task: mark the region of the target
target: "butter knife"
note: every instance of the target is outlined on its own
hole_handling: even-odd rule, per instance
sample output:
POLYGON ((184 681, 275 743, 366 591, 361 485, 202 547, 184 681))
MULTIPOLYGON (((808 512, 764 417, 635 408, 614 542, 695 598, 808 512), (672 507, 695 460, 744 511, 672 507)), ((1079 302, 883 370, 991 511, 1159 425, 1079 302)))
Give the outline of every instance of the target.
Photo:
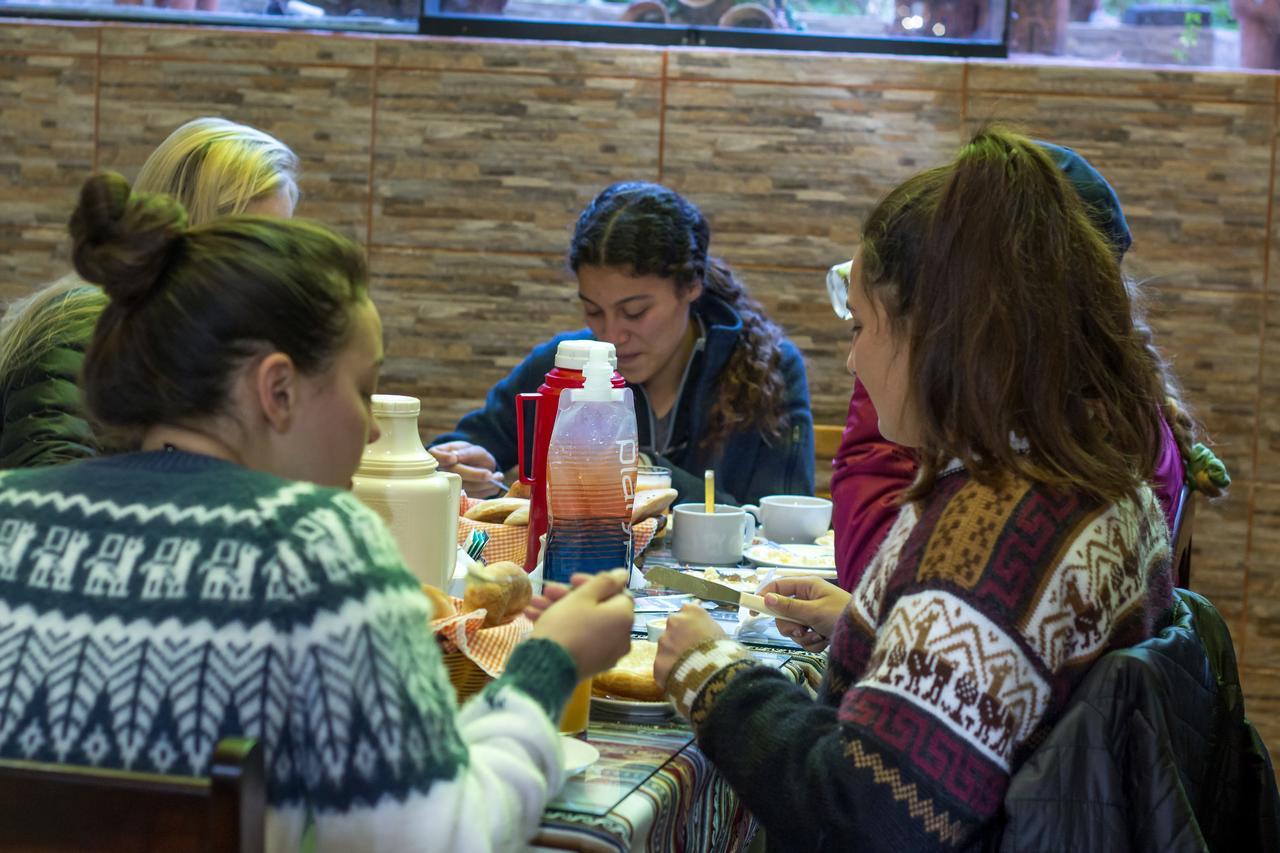
POLYGON ((741 591, 727 585, 706 580, 697 576, 665 567, 653 567, 645 573, 646 580, 651 580, 669 588, 689 593, 701 599, 738 605, 776 618, 779 616, 766 606, 762 597, 748 592, 741 591))

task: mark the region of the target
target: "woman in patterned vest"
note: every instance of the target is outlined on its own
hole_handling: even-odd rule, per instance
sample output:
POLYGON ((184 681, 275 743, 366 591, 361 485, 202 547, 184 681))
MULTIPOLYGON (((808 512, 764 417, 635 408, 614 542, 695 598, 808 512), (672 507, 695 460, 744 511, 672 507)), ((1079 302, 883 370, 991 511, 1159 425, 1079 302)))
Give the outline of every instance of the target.
POLYGON ((803 602, 771 592, 766 601, 830 639, 830 664, 818 702, 730 642, 701 608, 687 607, 671 618, 660 643, 655 675, 698 732, 699 742, 765 826, 772 847, 799 850, 952 850, 980 842, 992 832, 1009 778, 1050 729, 1078 683, 1101 654, 1143 641, 1172 603, 1168 532, 1162 510, 1147 483, 1161 448, 1162 380, 1147 357, 1117 260, 1066 177, 1042 147, 1014 132, 986 128, 947 165, 924 171, 890 192, 866 219, 848 294, 852 339, 848 364, 871 396, 885 438, 916 449, 921 466, 885 541, 850 595, 831 584, 806 584, 803 602))
POLYGON ((632 609, 617 573, 600 575, 548 611, 500 677, 460 711, 429 625, 430 607, 382 521, 346 491, 366 443, 378 437, 370 406, 383 356, 381 321, 367 293, 365 260, 354 244, 315 224, 272 217, 234 216, 189 229, 186 210, 171 197, 131 192, 123 177, 105 173, 86 182, 71 222, 76 269, 109 297, 84 360, 83 387, 88 408, 102 423, 140 435, 141 451, 0 474, 0 737, 0 757, 202 776, 218 739, 243 734, 263 744, 267 776, 269 850, 296 850, 309 830, 320 851, 500 851, 524 845, 564 775, 555 720, 576 682, 612 665, 628 649, 632 609))

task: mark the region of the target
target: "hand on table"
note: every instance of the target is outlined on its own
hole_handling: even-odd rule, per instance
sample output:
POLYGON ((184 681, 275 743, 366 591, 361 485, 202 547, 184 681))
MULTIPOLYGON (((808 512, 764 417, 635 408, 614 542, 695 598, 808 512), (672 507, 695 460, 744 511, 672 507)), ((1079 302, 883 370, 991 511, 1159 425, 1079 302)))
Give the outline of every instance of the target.
POLYGON ((726 637, 725 633, 716 621, 699 605, 690 603, 685 605, 677 612, 668 617, 666 627, 659 640, 654 667, 655 680, 664 689, 672 669, 685 652, 707 639, 726 637))
POLYGON ((426 449, 436 458, 441 470, 458 474, 462 479, 462 486, 469 497, 480 498, 491 497, 500 491, 494 483, 504 483, 504 475, 496 471, 497 465, 495 457, 483 447, 459 440, 444 443, 426 449))
POLYGON ((819 652, 829 646, 829 639, 840 617, 851 599, 851 595, 836 585, 815 577, 789 577, 773 580, 760 591, 769 609, 779 616, 776 621, 779 632, 800 644, 806 651, 819 652))
POLYGON ((560 590, 537 617, 532 636, 551 640, 560 644, 574 660, 581 680, 610 668, 630 649, 630 636, 633 619, 633 600, 626 593, 629 574, 624 568, 591 576, 574 576, 575 588, 570 591, 559 585, 553 585, 560 590))

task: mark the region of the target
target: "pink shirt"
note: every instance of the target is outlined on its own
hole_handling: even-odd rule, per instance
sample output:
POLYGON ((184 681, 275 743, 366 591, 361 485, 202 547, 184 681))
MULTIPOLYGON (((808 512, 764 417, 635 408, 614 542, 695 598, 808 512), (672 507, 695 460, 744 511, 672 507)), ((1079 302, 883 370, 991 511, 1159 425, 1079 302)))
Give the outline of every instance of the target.
MULTIPOLYGON (((916 460, 911 450, 882 438, 878 428, 878 416, 870 399, 860 382, 856 380, 839 451, 833 462, 831 489, 834 506, 832 524, 835 531, 835 549, 839 586, 851 591, 878 548, 899 510, 896 497, 912 483, 916 472, 916 460)), ((1151 484, 1164 510, 1171 530, 1178 497, 1184 478, 1183 463, 1171 430, 1162 418, 1162 450, 1151 484)))

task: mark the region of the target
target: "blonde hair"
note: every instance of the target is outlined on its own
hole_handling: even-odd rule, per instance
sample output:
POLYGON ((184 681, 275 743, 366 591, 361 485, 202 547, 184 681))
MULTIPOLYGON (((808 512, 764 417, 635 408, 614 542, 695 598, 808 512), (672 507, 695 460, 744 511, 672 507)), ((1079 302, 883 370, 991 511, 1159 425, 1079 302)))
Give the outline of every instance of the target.
MULTIPOLYGON (((288 146, 263 131, 220 118, 202 116, 178 127, 146 160, 133 187, 137 191, 172 195, 187 209, 192 227, 244 211, 251 203, 284 192, 293 206, 299 197, 297 187, 298 157, 288 146)), ((0 378, 5 379, 35 361, 66 328, 93 321, 107 303, 102 291, 71 273, 11 305, 0 325, 0 378)))

